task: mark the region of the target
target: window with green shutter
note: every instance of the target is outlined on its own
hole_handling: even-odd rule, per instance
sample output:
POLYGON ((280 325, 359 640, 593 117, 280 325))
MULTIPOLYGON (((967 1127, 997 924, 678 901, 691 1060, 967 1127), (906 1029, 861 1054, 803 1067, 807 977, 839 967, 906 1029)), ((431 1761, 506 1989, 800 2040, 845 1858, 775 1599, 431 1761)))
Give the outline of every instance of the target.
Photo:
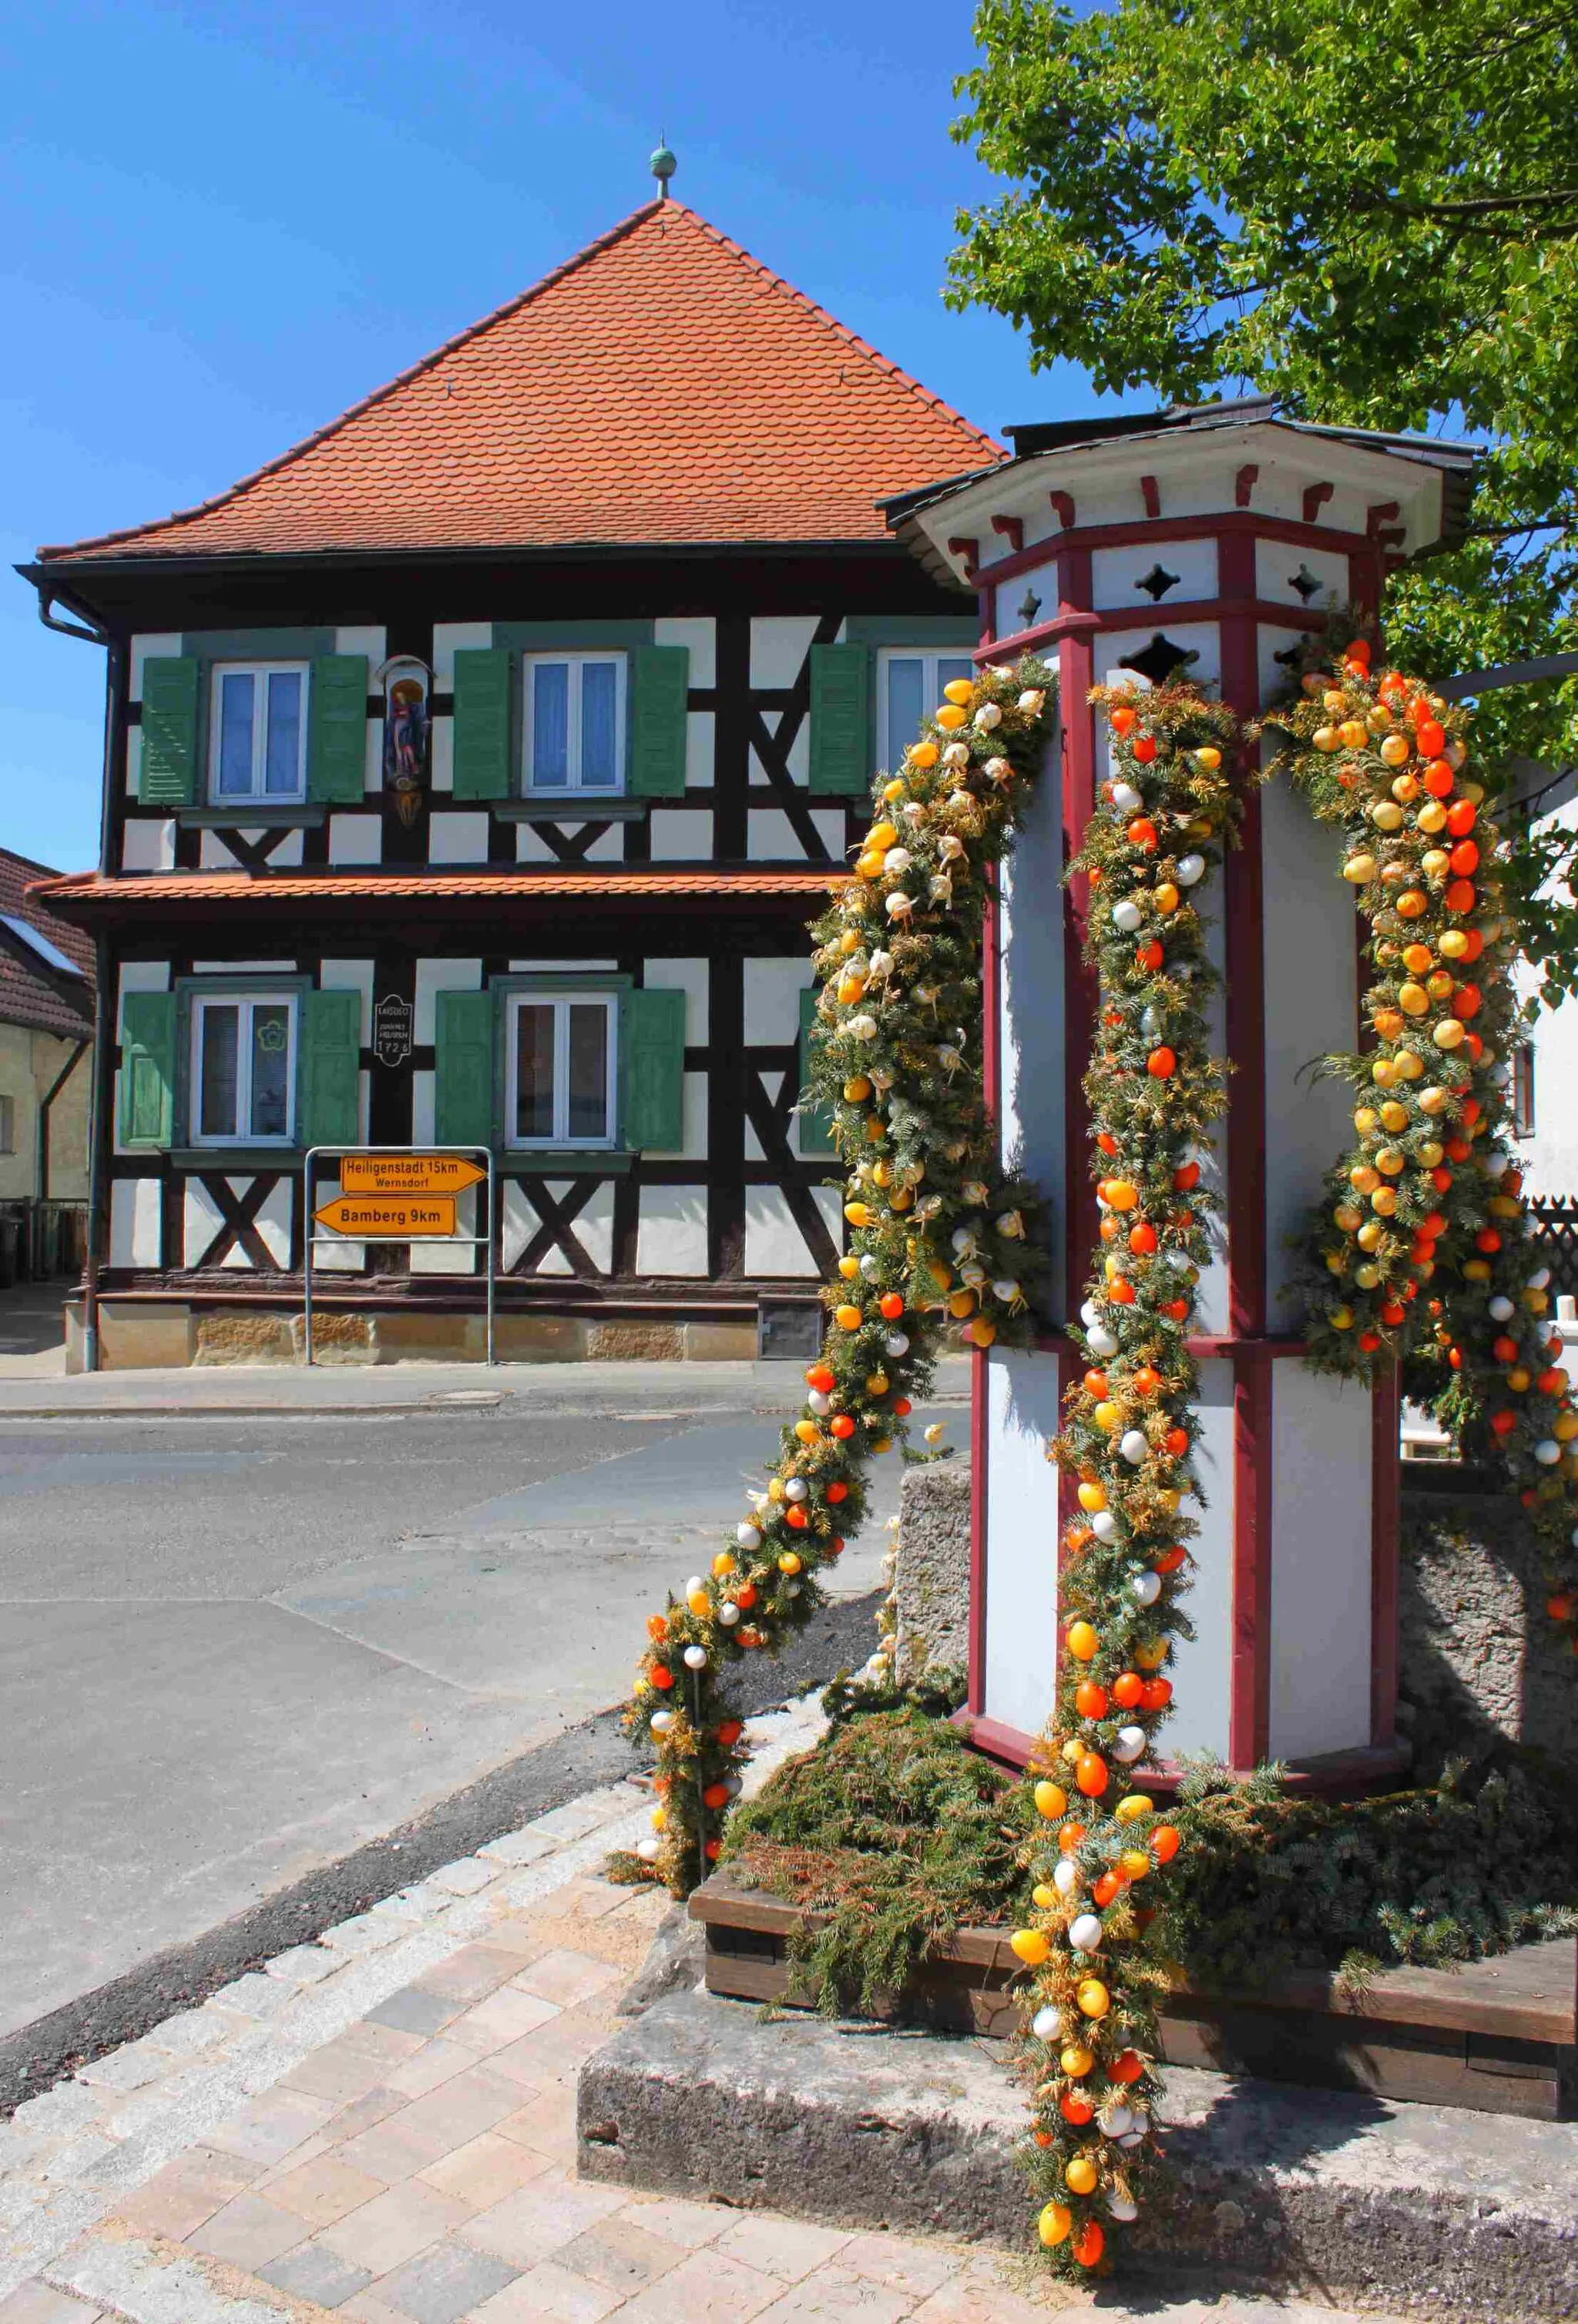
MULTIPOLYGON (((835 1156, 838 1151, 833 1134, 833 1112, 826 1103, 810 1102, 802 1095, 798 1115, 799 1152, 802 1157, 810 1158, 835 1156)), ((810 1078, 812 1032, 817 1021, 817 987, 804 988, 799 996, 798 1077, 802 1093, 808 1088, 810 1078)))
POLYGON ((143 663, 138 798, 143 805, 173 807, 197 804, 198 715, 201 667, 198 657, 149 656, 143 663))
POLYGON ((814 793, 865 796, 872 779, 870 725, 870 650, 864 644, 823 644, 810 647, 810 742, 809 789, 814 793))
POLYGON ((358 990, 309 991, 303 995, 300 1078, 299 1143, 303 1147, 356 1143, 360 1134, 360 1075, 362 996, 358 990))
POLYGON ((620 1013, 622 1143, 629 1150, 677 1151, 684 1145, 684 1072, 686 997, 682 991, 653 989, 630 991, 620 1013))
POLYGON ((435 1095, 435 1131, 440 1144, 489 1146, 494 1141, 495 1015, 494 993, 484 991, 441 991, 436 995, 435 1095))
POLYGON ((512 654, 503 648, 457 650, 454 657, 453 795, 457 800, 501 799, 509 797, 512 702, 512 654))
POLYGON ((629 788, 640 797, 681 797, 686 786, 689 655, 687 647, 643 645, 636 648, 630 656, 630 712, 629 788))
POLYGON ((333 654, 316 658, 310 667, 307 795, 309 800, 331 804, 360 804, 365 790, 368 666, 366 656, 333 654))
POLYGON ((177 998, 173 992, 135 992, 123 996, 119 1101, 119 1142, 124 1148, 166 1151, 172 1144, 177 1041, 177 998))

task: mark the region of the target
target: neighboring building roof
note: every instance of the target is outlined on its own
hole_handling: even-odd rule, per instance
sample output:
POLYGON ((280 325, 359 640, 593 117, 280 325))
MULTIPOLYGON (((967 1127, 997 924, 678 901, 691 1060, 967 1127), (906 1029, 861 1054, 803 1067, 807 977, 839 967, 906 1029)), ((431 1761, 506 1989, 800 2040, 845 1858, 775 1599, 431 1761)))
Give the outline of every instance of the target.
POLYGON ((728 869, 595 871, 450 871, 425 872, 272 872, 260 878, 245 872, 172 872, 106 878, 97 872, 53 877, 39 884, 35 898, 67 910, 109 907, 120 911, 154 905, 162 915, 185 905, 200 908, 215 904, 252 906, 384 905, 404 911, 414 904, 512 900, 573 900, 585 905, 614 900, 644 906, 704 900, 715 907, 738 899, 751 904, 771 899, 805 899, 826 895, 849 876, 841 867, 810 865, 771 870, 728 869))
POLYGON ((40 881, 59 879, 49 868, 0 848, 0 1020, 71 1038, 91 1035, 94 1011, 94 947, 79 929, 57 918, 29 892, 40 881))
POLYGON ((538 283, 230 491, 168 520, 39 552, 42 560, 72 560, 613 544, 878 542, 888 537, 876 501, 1003 457, 1001 446, 681 203, 652 201, 538 283))

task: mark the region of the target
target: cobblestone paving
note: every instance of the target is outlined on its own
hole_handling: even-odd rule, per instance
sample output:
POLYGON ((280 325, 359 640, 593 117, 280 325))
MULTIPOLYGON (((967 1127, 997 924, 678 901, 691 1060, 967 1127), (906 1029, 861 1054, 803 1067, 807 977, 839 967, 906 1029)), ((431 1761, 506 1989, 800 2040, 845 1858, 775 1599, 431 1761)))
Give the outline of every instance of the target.
MULTIPOLYGON (((23 2107, 0 2134, 0 2324, 281 2324, 333 2318, 389 2324, 1043 2324, 1050 2308, 1090 2304, 1035 2283, 1020 2264, 940 2242, 832 2230, 788 2218, 631 2194, 575 2178, 575 2081, 579 2064, 619 2024, 614 2006, 667 1904, 659 1893, 611 1886, 597 1876, 604 1854, 646 1829, 646 1795, 628 1783, 577 1799, 249 1975, 23 2107)), ((1146 2303, 1174 2324, 1343 2324, 1334 2312, 1262 2300, 1146 2303)), ((756 1780, 815 1729, 805 1707, 760 1722, 756 1780)), ((1132 2312, 1103 2294, 1097 2312, 1119 2324, 1132 2312)))

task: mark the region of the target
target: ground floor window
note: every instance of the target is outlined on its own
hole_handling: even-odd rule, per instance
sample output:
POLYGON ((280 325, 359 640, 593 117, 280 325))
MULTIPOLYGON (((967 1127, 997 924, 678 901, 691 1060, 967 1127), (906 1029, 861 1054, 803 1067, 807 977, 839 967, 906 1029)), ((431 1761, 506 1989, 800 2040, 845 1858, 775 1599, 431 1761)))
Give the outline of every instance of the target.
POLYGON ((512 1147, 613 1145, 616 1116, 616 997, 612 994, 534 994, 529 991, 510 994, 505 1049, 507 1140, 512 1147))
POLYGON ((14 1115, 14 1099, 9 1095, 0 1096, 0 1154, 9 1155, 15 1152, 14 1115))
POLYGON ((289 1144, 293 1138, 296 1057, 296 1001, 292 995, 263 993, 244 995, 202 994, 192 1002, 191 1134, 198 1144, 289 1144))
POLYGON ((974 664, 968 652, 944 653, 912 651, 894 648, 880 654, 878 762, 884 767, 892 765, 918 735, 923 719, 943 700, 943 687, 955 679, 974 678, 974 664))

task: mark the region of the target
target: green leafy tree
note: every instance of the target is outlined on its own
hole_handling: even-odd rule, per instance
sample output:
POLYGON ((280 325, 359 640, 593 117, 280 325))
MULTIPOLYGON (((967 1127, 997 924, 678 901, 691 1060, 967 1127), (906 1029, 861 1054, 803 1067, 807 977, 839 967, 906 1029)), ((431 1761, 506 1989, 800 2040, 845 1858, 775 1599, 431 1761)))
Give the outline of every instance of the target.
MULTIPOLYGON (((1148 387, 1184 403, 1222 390, 1275 392, 1291 412, 1330 423, 1480 436, 1487 448, 1464 545, 1396 575, 1385 607, 1389 652, 1411 667, 1444 673, 1578 649, 1578 6, 1507 0, 1128 0, 1081 16, 1053 0, 983 0, 974 30, 985 60, 956 85, 971 106, 954 130, 1010 189, 995 203, 960 216, 948 298, 1003 312, 1028 332, 1033 367, 1066 356, 1083 364, 1103 392, 1148 387)), ((1515 870, 1527 952, 1544 966, 1548 998, 1578 991, 1578 922, 1567 888, 1571 839, 1525 834, 1515 870)), ((1481 703, 1475 748, 1492 770, 1518 754, 1563 768, 1578 761, 1578 679, 1488 693, 1481 703)))

